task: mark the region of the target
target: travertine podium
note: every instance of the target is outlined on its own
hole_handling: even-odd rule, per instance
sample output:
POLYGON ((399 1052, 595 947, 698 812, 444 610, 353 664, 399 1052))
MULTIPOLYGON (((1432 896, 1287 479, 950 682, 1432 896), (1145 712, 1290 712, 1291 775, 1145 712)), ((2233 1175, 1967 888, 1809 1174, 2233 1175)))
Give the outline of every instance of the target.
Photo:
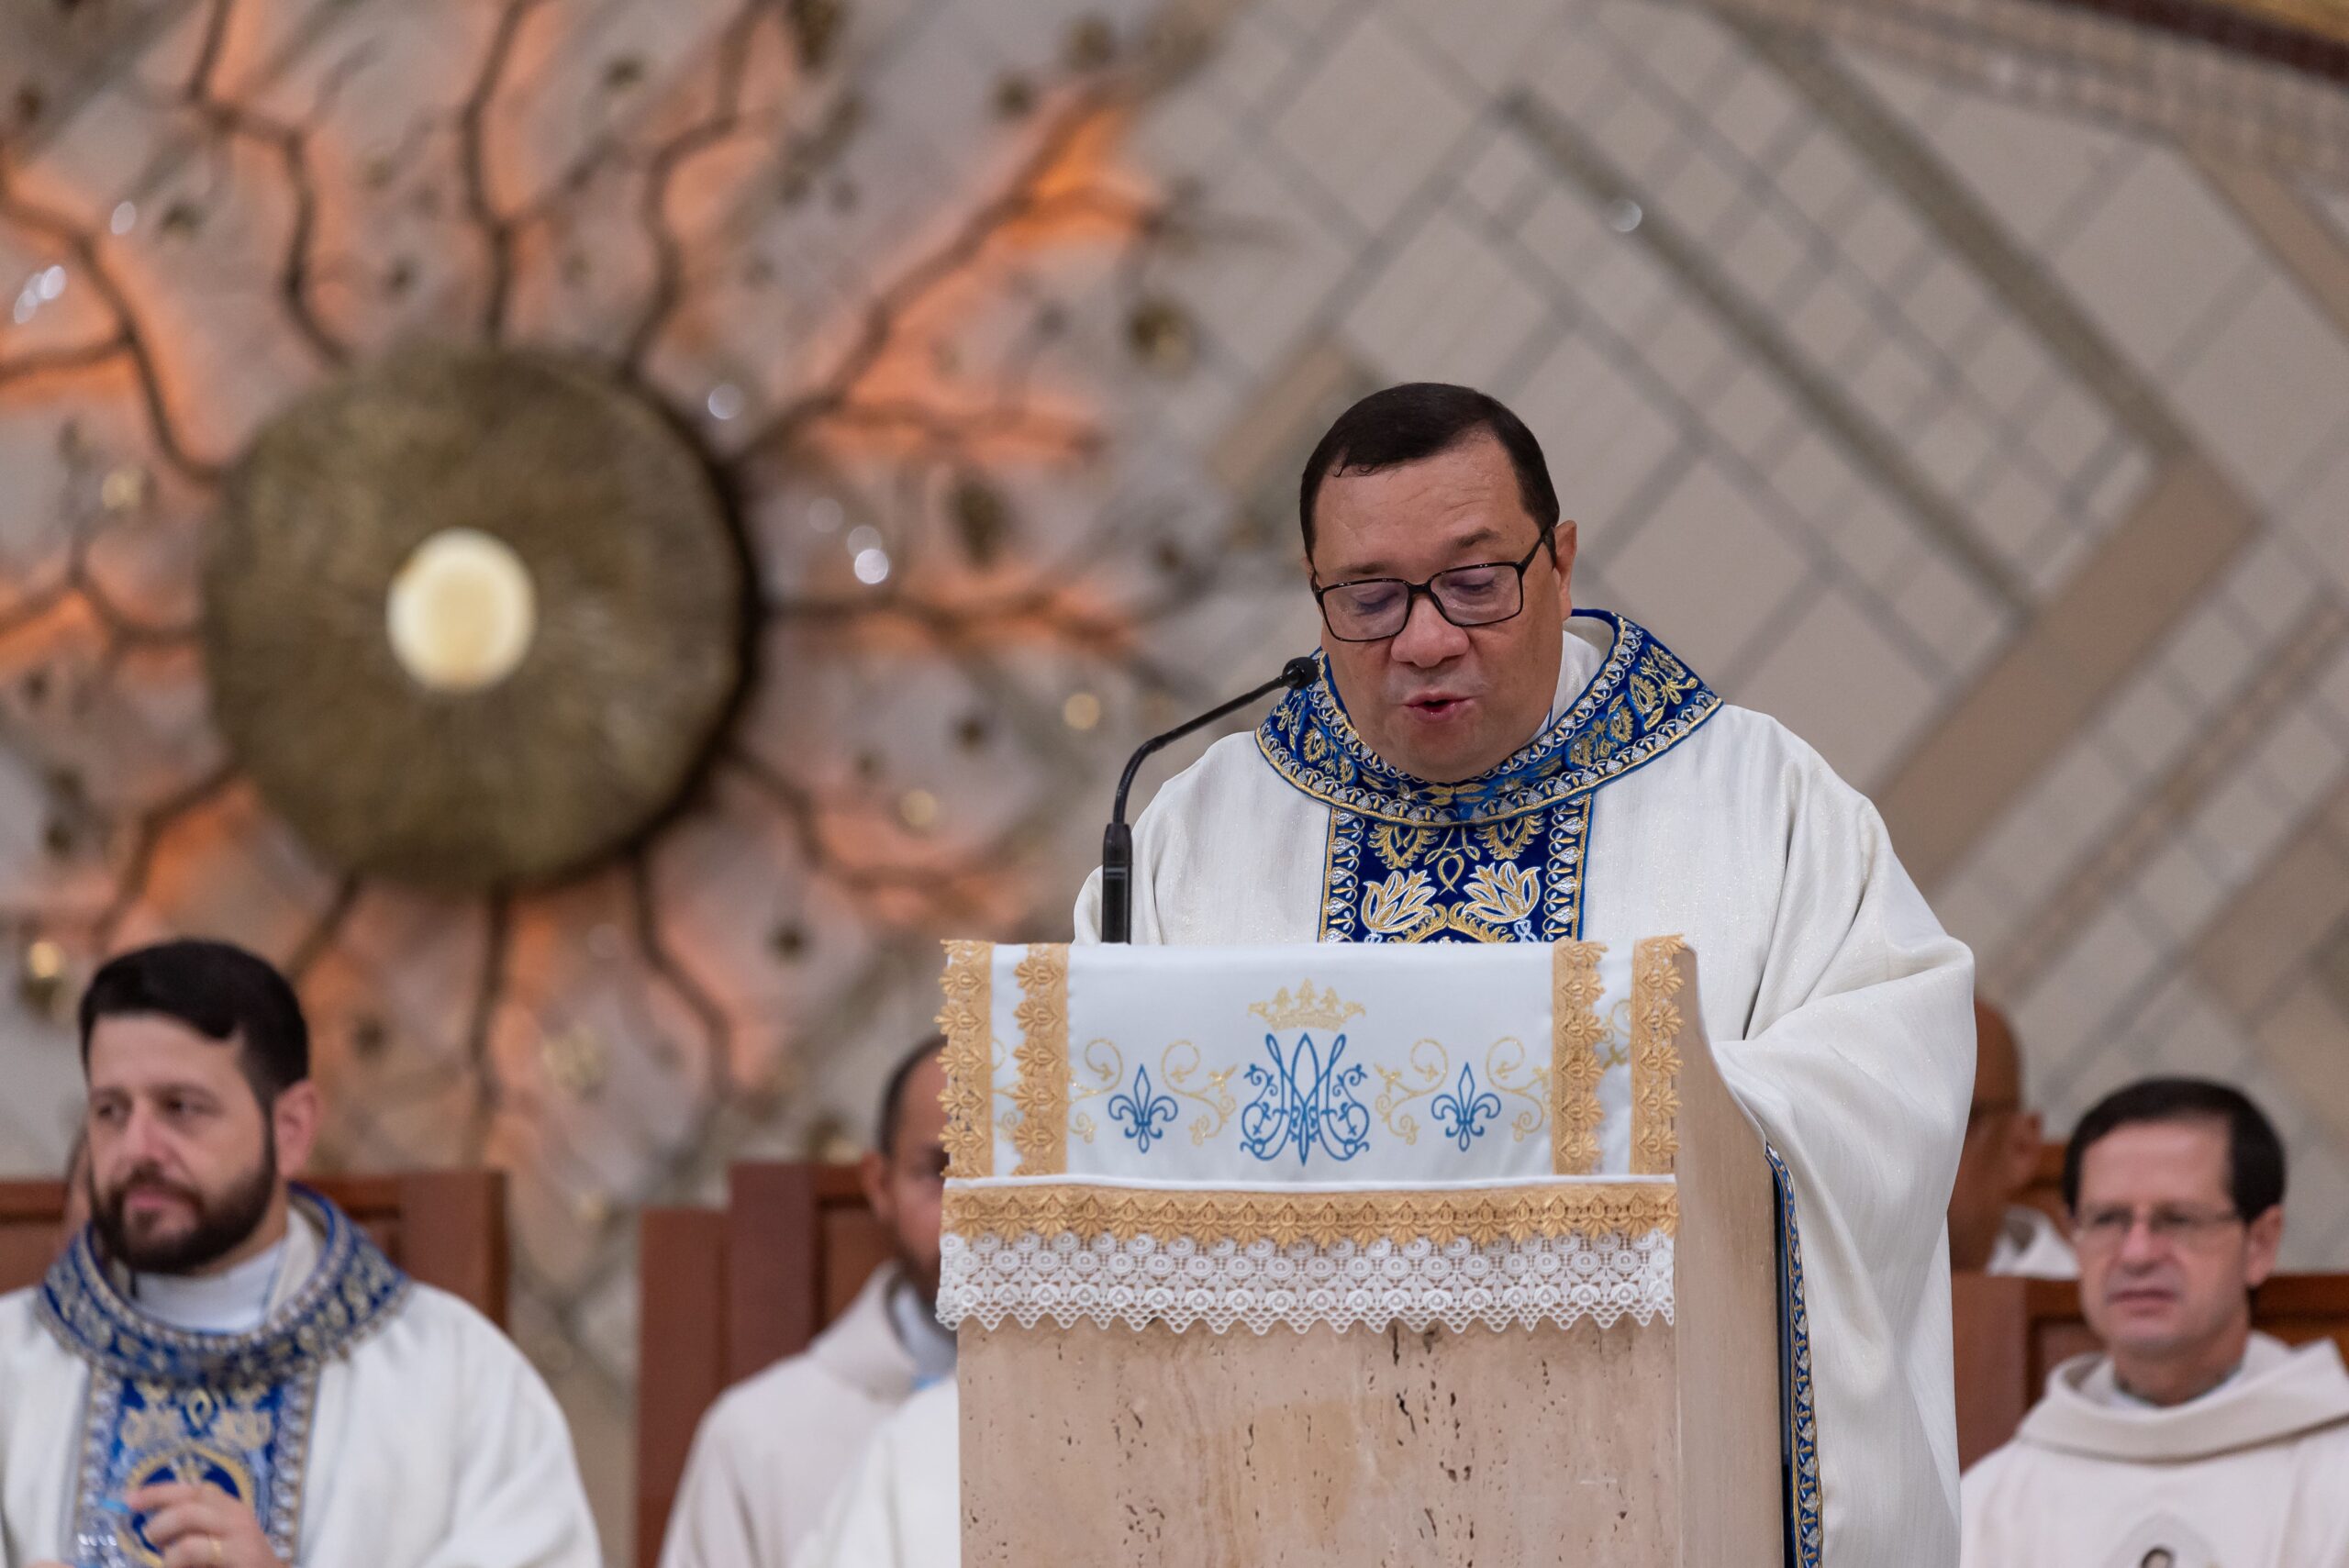
POLYGON ((1664 937, 1619 954, 1583 943, 1470 948, 1078 949, 949 944, 950 1173, 941 1314, 960 1326, 963 1561, 973 1568, 1097 1568, 1103 1564, 1774 1565, 1819 1526, 1798 1242, 1775 1161, 1717 1071, 1697 1015, 1694 953, 1664 937))

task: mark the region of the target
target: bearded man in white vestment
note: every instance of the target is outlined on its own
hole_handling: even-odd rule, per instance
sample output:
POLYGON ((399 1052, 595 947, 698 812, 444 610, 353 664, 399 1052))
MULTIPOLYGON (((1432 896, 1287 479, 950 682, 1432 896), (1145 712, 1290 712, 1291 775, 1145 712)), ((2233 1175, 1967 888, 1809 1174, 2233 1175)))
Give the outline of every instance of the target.
POLYGON ((0 1298, 0 1558, 9 1564, 118 1568, 596 1568, 599 1547, 562 1414, 540 1379, 497 1329, 456 1298, 407 1279, 333 1204, 286 1179, 301 1171, 316 1139, 321 1102, 308 1072, 308 1033, 292 987, 261 959, 222 943, 183 940, 123 954, 99 970, 81 1002, 90 1219, 39 1286, 0 1298))
POLYGON ((2083 1118, 2067 1150, 2064 1189, 2076 1220, 2083 1313, 2106 1350, 2060 1365, 2012 1441, 1978 1462, 1963 1479, 1965 1568, 2341 1568, 2349 1562, 2349 1374, 2330 1340, 2294 1350, 2251 1329, 2253 1295, 2273 1270, 2282 1233, 2286 1159, 2272 1125, 2239 1091, 2199 1080, 2154 1079, 2112 1094, 2083 1118))
MULTIPOLYGON (((1575 542, 1535 438, 1504 406, 1465 388, 1421 384, 1375 393, 1341 416, 1309 459, 1299 489, 1307 567, 1322 614, 1321 679, 1287 698, 1253 735, 1225 739, 1162 789, 1134 828, 1133 940, 1172 943, 1587 940, 1625 946, 1645 936, 1683 933, 1697 951, 1704 1022, 1727 1078, 1781 1161, 1797 1218, 1793 1379, 1797 1568, 1947 1568, 1957 1560, 1956 1458, 1944 1213, 1964 1126, 1972 1064, 1971 955, 1943 932, 1896 860, 1877 813, 1803 743, 1766 717, 1726 705, 1647 630, 1606 612, 1573 613, 1575 542)), ((942 1568, 885 1553, 885 1542, 952 1539, 952 1519, 919 1521, 954 1497, 906 1466, 951 1451, 952 1399, 900 1414, 941 1429, 877 1444, 813 1568, 942 1568)), ((1078 940, 1100 935, 1098 873, 1074 911, 1078 940)))
POLYGON ((668 1524, 661 1568, 787 1568, 882 1423, 921 1387, 952 1383, 956 1341, 935 1318, 941 1263, 941 1208, 945 1172, 942 1037, 932 1037, 904 1058, 891 1073, 882 1098, 875 1146, 860 1169, 868 1201, 894 1240, 896 1256, 870 1278, 852 1305, 800 1355, 785 1359, 726 1392, 701 1422, 668 1524))

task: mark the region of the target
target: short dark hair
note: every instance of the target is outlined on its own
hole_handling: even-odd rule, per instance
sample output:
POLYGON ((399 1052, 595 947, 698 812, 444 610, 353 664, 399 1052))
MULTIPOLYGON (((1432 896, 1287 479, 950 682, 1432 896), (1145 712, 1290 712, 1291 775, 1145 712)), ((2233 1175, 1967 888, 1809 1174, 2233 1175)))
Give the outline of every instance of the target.
POLYGON ((1299 498, 1301 531, 1308 556, 1315 544, 1315 505, 1324 478, 1348 471, 1367 473, 1419 461, 1453 450, 1480 433, 1488 433, 1501 444, 1515 473, 1522 506, 1555 552, 1553 532, 1561 517, 1561 507, 1539 442, 1523 421, 1497 399, 1472 388, 1440 383, 1412 383, 1390 387, 1362 398, 1339 416, 1308 459, 1301 478, 1299 498))
POLYGON ((2220 1123, 2228 1132, 2231 1199, 2239 1217, 2251 1221, 2283 1202, 2286 1186, 2286 1154, 2274 1125, 2250 1098, 2235 1088, 2213 1081, 2181 1077, 2161 1077, 2139 1081, 2107 1095, 2082 1118, 2066 1146, 2061 1186, 2066 1209, 2076 1212, 2084 1155, 2095 1143, 2122 1127, 2140 1124, 2202 1121, 2220 1123))
POLYGON ((309 1032, 295 989, 271 963, 229 942, 192 939, 169 941, 123 952, 100 967, 82 996, 79 1010, 82 1058, 86 1073, 94 1027, 105 1017, 158 1014, 179 1021, 208 1040, 238 1044, 239 1068, 265 1108, 286 1088, 310 1076, 309 1032))
POLYGON ((886 1082, 880 1106, 875 1148, 885 1158, 895 1154, 898 1122, 907 1084, 913 1073, 923 1062, 935 1057, 945 1048, 947 1041, 944 1034, 937 1034, 925 1039, 908 1051, 894 1067, 886 1082))

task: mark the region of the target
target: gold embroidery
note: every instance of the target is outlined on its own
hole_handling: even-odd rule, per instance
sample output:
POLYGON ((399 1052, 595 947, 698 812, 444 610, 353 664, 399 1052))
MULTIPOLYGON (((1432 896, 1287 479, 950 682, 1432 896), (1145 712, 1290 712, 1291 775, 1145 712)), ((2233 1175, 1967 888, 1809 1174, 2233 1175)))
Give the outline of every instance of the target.
POLYGON ((1469 879, 1466 890, 1470 897, 1468 914, 1503 930, 1533 913, 1540 896, 1539 876, 1532 869, 1502 863, 1480 866, 1469 879))
POLYGON ((1605 947, 1596 942, 1563 941, 1553 944, 1553 1049, 1551 1074, 1553 1171, 1560 1175, 1585 1175, 1596 1171, 1598 1156, 1598 1131, 1603 1118, 1597 1089, 1605 1066, 1598 1048, 1608 1033, 1596 1013, 1602 988, 1597 967, 1605 947))
POLYGON ((1409 1070, 1419 1080, 1416 1085, 1406 1085, 1407 1070, 1372 1063, 1385 1085, 1373 1103, 1387 1130, 1407 1146, 1416 1146, 1419 1122, 1405 1109, 1412 1101, 1432 1095, 1442 1086, 1449 1067, 1449 1054, 1438 1041, 1424 1038, 1412 1045, 1407 1056, 1409 1070))
POLYGON ((993 1175, 991 1022, 991 943, 952 940, 944 943, 948 962, 941 983, 944 1001, 937 1021, 948 1042, 942 1057, 948 1083, 941 1097, 948 1118, 941 1140, 948 1155, 948 1175, 965 1179, 993 1175))
POLYGON ((1015 1053, 1019 1084, 1013 1096, 1019 1114, 1011 1140, 1019 1155, 1013 1175, 1056 1175, 1065 1172, 1070 1090, 1067 1012, 1068 955, 1066 944, 1033 944, 1015 970, 1022 998, 1014 1013, 1022 1036, 1015 1053))
POLYGON ((1431 917, 1434 889, 1427 883, 1424 873, 1397 871, 1365 892, 1363 902, 1363 921, 1374 933, 1391 938, 1398 937, 1431 917))
POLYGON ((1541 1129, 1548 1118, 1550 1070, 1529 1062, 1525 1042, 1514 1037, 1503 1037, 1488 1050, 1486 1061, 1488 1086, 1501 1094, 1528 1103, 1511 1121, 1513 1140, 1520 1142, 1541 1129), (1520 1083, 1509 1081, 1522 1069, 1526 1074, 1520 1083))
POLYGON ((1173 1041, 1162 1055, 1162 1086, 1166 1093, 1201 1106, 1205 1113, 1190 1123, 1188 1129, 1194 1146, 1200 1146, 1219 1133, 1239 1106, 1228 1087, 1229 1080, 1239 1071, 1236 1066, 1205 1073, 1205 1093, 1188 1087, 1192 1075, 1202 1068, 1202 1059, 1197 1048, 1186 1040, 1173 1041), (1177 1065, 1177 1052, 1188 1052, 1187 1057, 1177 1065))
POLYGON ((1249 1011, 1265 1022, 1269 1029, 1280 1032, 1300 1028, 1335 1030, 1344 1028, 1348 1020, 1365 1012, 1362 1004, 1343 1001, 1332 987, 1317 993, 1309 979, 1302 982, 1294 998, 1285 986, 1270 1001, 1250 1004, 1249 1011))
MULTIPOLYGON (((1222 1131, 1239 1107, 1228 1085, 1239 1070, 1237 1065, 1206 1072, 1202 1088, 1191 1087, 1193 1076, 1203 1069, 1203 1057, 1194 1043, 1187 1039, 1172 1041, 1162 1051, 1160 1077, 1153 1091, 1198 1106, 1203 1113, 1187 1126, 1194 1146, 1201 1146, 1222 1131)), ((1071 1067, 1070 1106, 1117 1094, 1127 1081, 1121 1051, 1109 1040, 1097 1038, 1085 1045, 1081 1054, 1084 1071, 1071 1067)), ((1072 1118, 1071 1132, 1091 1145, 1098 1129, 1087 1114, 1072 1118)), ((1283 991, 1275 1001, 1286 1006, 1287 992, 1283 991)), ((1258 1011, 1275 1004, 1258 1004, 1258 1011)), ((1334 992, 1327 999, 1335 1003, 1334 992)))
POLYGON ((1542 819, 1541 812, 1529 811, 1512 818, 1484 825, 1478 828, 1477 835, 1486 851, 1496 862, 1513 862, 1524 854, 1542 819))
POLYGON ((1399 870, 1409 870, 1420 854, 1433 845, 1437 836, 1432 830, 1382 823, 1371 830, 1373 848, 1386 863, 1399 870))
POLYGON ((1680 1063, 1677 1041, 1683 1020, 1675 998, 1683 983, 1675 961, 1686 945, 1678 936, 1648 938, 1638 942, 1634 952, 1631 1045, 1632 1128, 1630 1155, 1631 1172, 1641 1174, 1664 1174, 1673 1172, 1676 1156, 1677 1074, 1680 1063))
MULTIPOLYGON (((1420 1127, 1407 1106, 1454 1086, 1448 1050, 1433 1039, 1421 1039, 1408 1050, 1407 1069, 1371 1064, 1385 1084, 1373 1106, 1387 1130, 1407 1146, 1415 1146, 1420 1127)), ((1528 1062, 1525 1043, 1512 1036, 1497 1040, 1486 1053, 1486 1088, 1527 1103, 1510 1121, 1514 1141, 1521 1141, 1540 1130, 1548 1118, 1550 1071, 1528 1062)))
POLYGON ((1669 1183, 1603 1182, 1510 1188, 1473 1188, 1442 1192, 1241 1192, 1111 1188, 1067 1184, 950 1188, 944 1197, 944 1228, 965 1240, 987 1234, 1011 1240, 1028 1233, 1111 1237, 1121 1242, 1145 1233, 1162 1243, 1184 1238, 1204 1246, 1228 1240, 1244 1246, 1262 1240, 1284 1247, 1301 1240, 1317 1243, 1465 1240, 1479 1247, 1499 1240, 1617 1233, 1630 1237, 1677 1229, 1676 1187, 1669 1183))

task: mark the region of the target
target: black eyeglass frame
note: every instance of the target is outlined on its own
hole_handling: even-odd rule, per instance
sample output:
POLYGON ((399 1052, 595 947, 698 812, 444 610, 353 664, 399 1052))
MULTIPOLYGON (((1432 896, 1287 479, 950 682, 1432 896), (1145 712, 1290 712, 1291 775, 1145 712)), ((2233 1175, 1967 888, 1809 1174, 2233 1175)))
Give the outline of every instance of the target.
POLYGON ((1542 526, 1533 545, 1522 558, 1515 562, 1501 561, 1465 563, 1448 568, 1418 584, 1394 577, 1375 577, 1322 584, 1316 583, 1312 590, 1326 629, 1338 640, 1354 643, 1368 643, 1389 639, 1406 629, 1418 597, 1425 595, 1447 622, 1463 629, 1506 623, 1523 612, 1525 599, 1522 580, 1532 561, 1553 539, 1555 524, 1542 526), (1325 596, 1337 590, 1380 583, 1394 584, 1407 590, 1402 617, 1393 631, 1371 637, 1350 637, 1337 631, 1330 617, 1325 596), (1464 622, 1453 617, 1433 587, 1438 581, 1455 573, 1508 568, 1514 573, 1518 594, 1518 606, 1508 614, 1483 620, 1464 622))

